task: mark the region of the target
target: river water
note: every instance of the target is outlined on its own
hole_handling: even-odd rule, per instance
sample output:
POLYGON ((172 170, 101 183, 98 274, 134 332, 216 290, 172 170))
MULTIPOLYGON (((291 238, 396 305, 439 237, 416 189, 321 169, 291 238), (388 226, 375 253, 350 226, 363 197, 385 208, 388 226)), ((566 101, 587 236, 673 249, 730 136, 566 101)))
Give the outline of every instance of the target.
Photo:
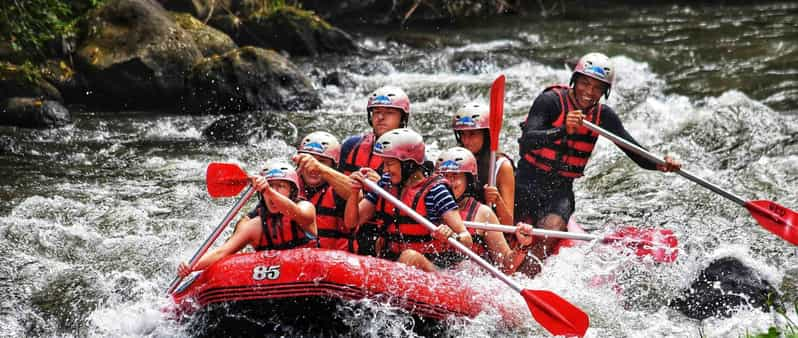
MULTIPOLYGON (((674 153, 690 170, 748 199, 771 199, 792 209, 798 208, 798 124, 795 120, 798 88, 798 3, 724 6, 675 5, 643 7, 568 8, 563 16, 492 19, 450 28, 418 27, 412 32, 440 38, 440 47, 408 47, 386 40, 387 32, 353 28, 366 55, 294 60, 312 75, 323 96, 323 108, 313 112, 291 112, 285 117, 280 138, 251 137, 244 143, 211 142, 201 131, 219 117, 170 115, 159 112, 74 112, 74 123, 61 129, 40 131, 0 127, 0 290, 0 336, 186 336, 192 332, 162 317, 159 309, 169 302, 163 295, 179 261, 188 259, 234 202, 208 198, 204 185, 204 170, 211 161, 237 162, 253 173, 269 158, 289 156, 298 137, 314 130, 329 130, 341 138, 365 130, 365 97, 370 90, 389 83, 403 87, 412 99, 411 127, 423 131, 431 156, 455 143, 447 119, 454 108, 473 99, 487 100, 488 88, 498 73, 507 75, 503 149, 517 158, 518 127, 535 97, 545 86, 569 80, 563 61, 596 50, 611 55, 617 70, 617 83, 609 100, 633 136, 657 154, 674 153), (341 86, 322 86, 320 75, 335 69, 346 79, 341 86)), ((754 268, 777 287, 798 265, 798 249, 761 228, 744 209, 676 175, 641 170, 611 144, 601 140, 584 177, 576 183, 578 221, 593 230, 625 224, 673 229, 679 239, 681 251, 677 263, 663 264, 641 261, 593 246, 577 247, 549 260, 543 273, 535 279, 516 277, 526 288, 550 289, 585 310, 592 317, 588 337, 738 336, 785 324, 784 316, 743 308, 730 318, 691 320, 665 306, 715 258, 733 255, 754 268), (611 275, 623 292, 618 295, 610 285, 592 285, 596 276, 611 275)), ((352 317, 358 335, 409 336, 407 315, 371 304, 378 315, 365 321, 352 317)), ((452 336, 496 336, 496 317, 487 314, 470 321, 452 323, 452 336)), ((530 317, 520 331, 497 334, 547 335, 530 317)), ((471 283, 500 283, 478 273, 471 283)), ((517 294, 509 292, 498 296, 517 302, 517 294)), ((793 310, 787 313, 795 323, 798 318, 793 310)))

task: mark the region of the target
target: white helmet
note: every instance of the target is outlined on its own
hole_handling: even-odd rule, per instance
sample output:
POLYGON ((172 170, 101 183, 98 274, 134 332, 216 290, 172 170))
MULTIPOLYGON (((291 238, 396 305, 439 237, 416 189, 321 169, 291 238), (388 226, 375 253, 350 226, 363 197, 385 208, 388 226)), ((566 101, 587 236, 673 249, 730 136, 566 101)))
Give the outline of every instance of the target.
POLYGON ((478 167, 476 159, 472 153, 468 149, 461 147, 454 147, 448 149, 440 154, 436 162, 436 172, 440 174, 449 173, 469 173, 476 177, 478 172, 478 167))
POLYGON ((368 102, 366 107, 369 124, 372 125, 372 109, 378 107, 398 108, 402 113, 402 126, 406 125, 410 112, 410 100, 408 96, 401 88, 394 86, 383 86, 371 93, 368 98, 368 102))
POLYGON ((425 145, 422 136, 416 132, 408 128, 399 128, 387 132, 378 138, 374 145, 373 154, 383 157, 398 159, 400 161, 412 160, 420 165, 424 163, 425 149, 425 145))
POLYGON ((301 142, 297 152, 302 153, 306 153, 331 159, 336 165, 339 163, 340 151, 341 146, 337 138, 328 132, 321 131, 317 131, 306 136, 301 142))
POLYGON ((490 107, 480 102, 470 102, 461 107, 453 113, 452 128, 456 131, 481 129, 490 129, 490 107))
POLYGON ((609 97, 610 90, 613 84, 615 76, 615 69, 611 60, 605 55, 601 53, 589 53, 580 58, 575 67, 571 79, 571 85, 573 85, 577 74, 583 75, 600 81, 608 85, 605 94, 605 98, 609 97))
POLYGON ((268 160, 262 173, 262 174, 267 181, 280 180, 292 182, 299 196, 303 196, 303 188, 299 176, 294 167, 288 162, 280 160, 268 160))

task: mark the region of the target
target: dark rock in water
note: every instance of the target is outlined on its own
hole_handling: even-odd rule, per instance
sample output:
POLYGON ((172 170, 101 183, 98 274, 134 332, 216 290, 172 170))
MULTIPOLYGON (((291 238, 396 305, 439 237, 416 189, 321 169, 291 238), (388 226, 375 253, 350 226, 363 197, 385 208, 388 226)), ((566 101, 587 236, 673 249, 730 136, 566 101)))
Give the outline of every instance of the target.
POLYGON ((359 50, 350 35, 342 30, 331 25, 311 12, 302 10, 292 7, 284 7, 266 14, 258 13, 246 18, 243 22, 243 28, 237 33, 237 42, 241 45, 249 45, 286 51, 292 55, 305 56, 314 56, 324 53, 350 54, 359 50))
POLYGON ((681 298, 671 302, 670 306, 691 318, 702 320, 711 317, 719 316, 730 317, 738 307, 749 306, 769 311, 771 304, 778 304, 779 300, 776 290, 755 271, 743 264, 735 258, 727 257, 713 262, 705 269, 701 273, 697 280, 692 283, 689 289, 684 292, 681 298))
POLYGON ((314 109, 320 106, 321 99, 308 78, 291 62, 276 52, 253 47, 244 47, 227 53, 219 57, 206 58, 195 66, 188 78, 189 91, 185 98, 185 109, 193 113, 226 113, 230 114, 256 110, 272 109, 277 110, 301 110, 314 109))
POLYGON ((16 97, 4 100, 0 104, 0 125, 15 126, 26 128, 46 128, 59 127, 67 124, 72 120, 69 111, 57 101, 49 100, 43 100, 36 98, 18 98, 16 97))
POLYGON ((326 73, 321 80, 323 86, 331 85, 340 87, 353 88, 356 86, 356 82, 345 72, 338 70, 326 73))
POLYGON ((79 45, 76 55, 76 62, 80 71, 84 73, 96 94, 88 104, 100 103, 106 107, 131 108, 173 107, 178 103, 178 99, 185 91, 185 76, 192 66, 202 55, 191 35, 172 20, 168 12, 155 0, 110 0, 88 14, 84 31, 88 32, 79 45))
POLYGON ((219 141, 224 141, 240 143, 258 143, 271 138, 277 138, 285 140, 294 140, 298 138, 296 127, 291 124, 288 120, 276 115, 280 113, 261 111, 223 117, 215 121, 203 131, 203 135, 210 140, 219 141))
POLYGON ((66 102, 85 102, 87 94, 89 90, 88 84, 85 78, 71 67, 65 60, 56 59, 52 59, 46 61, 42 69, 42 74, 43 78, 54 85, 60 92, 66 102))
POLYGON ((13 97, 33 97, 64 102, 59 90, 55 87, 43 77, 40 69, 17 65, 5 62, 0 62, 0 100, 7 99, 13 97))
POLYGON ((186 13, 171 13, 172 17, 179 26, 188 32, 204 57, 223 54, 238 47, 232 39, 223 32, 206 25, 192 16, 186 13))
POLYGON ((429 49, 440 48, 444 46, 444 41, 441 35, 432 33, 424 33, 401 31, 390 33, 386 38, 387 41, 391 41, 403 44, 415 48, 429 49))

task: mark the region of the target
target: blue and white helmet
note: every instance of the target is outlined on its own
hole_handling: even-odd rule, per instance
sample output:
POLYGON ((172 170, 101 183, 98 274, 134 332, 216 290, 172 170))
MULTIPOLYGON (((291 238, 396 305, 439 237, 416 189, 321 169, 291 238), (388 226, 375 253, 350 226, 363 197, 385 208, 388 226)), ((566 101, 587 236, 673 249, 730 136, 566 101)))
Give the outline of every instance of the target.
POLYGON ((322 131, 318 131, 310 134, 303 138, 298 148, 298 153, 306 153, 319 156, 330 159, 337 165, 339 162, 341 146, 337 138, 333 135, 327 132, 322 131))

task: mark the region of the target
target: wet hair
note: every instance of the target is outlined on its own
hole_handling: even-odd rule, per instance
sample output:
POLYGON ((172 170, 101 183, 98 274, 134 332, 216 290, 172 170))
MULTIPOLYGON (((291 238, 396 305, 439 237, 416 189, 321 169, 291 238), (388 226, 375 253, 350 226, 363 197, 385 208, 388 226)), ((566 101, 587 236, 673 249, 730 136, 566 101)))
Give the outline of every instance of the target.
MULTIPOLYGON (((481 129, 483 132, 483 143, 482 147, 478 153, 474 154, 477 161, 478 167, 478 178, 476 183, 485 183, 489 182, 489 176, 493 173, 489 173, 490 165, 490 135, 488 129, 481 129)), ((455 131, 458 146, 464 147, 460 135, 461 131, 455 131)), ((480 185, 480 190, 482 189, 480 185)))

